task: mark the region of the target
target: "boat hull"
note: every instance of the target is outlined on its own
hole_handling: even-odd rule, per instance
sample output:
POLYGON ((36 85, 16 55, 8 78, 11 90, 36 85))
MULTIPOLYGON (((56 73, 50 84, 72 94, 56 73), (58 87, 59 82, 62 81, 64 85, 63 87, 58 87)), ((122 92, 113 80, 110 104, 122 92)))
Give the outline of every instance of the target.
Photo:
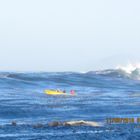
POLYGON ((45 94, 50 95, 66 95, 66 93, 61 92, 53 90, 45 90, 45 92, 44 90, 45 94))

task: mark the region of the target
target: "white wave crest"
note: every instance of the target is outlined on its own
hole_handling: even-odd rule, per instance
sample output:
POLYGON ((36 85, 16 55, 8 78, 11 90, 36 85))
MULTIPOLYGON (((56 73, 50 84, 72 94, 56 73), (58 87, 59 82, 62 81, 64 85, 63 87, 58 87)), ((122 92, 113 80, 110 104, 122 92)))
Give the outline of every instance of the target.
POLYGON ((126 66, 118 66, 116 69, 122 72, 123 72, 124 75, 130 78, 140 80, 140 63, 136 63, 138 64, 129 64, 126 66))

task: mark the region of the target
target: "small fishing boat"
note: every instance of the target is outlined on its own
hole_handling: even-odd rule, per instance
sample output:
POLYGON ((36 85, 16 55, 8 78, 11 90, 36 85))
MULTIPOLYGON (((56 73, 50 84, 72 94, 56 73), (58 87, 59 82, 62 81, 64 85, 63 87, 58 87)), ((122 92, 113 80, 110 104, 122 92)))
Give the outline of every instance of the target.
POLYGON ((66 93, 64 90, 64 92, 60 90, 45 90, 45 92, 44 90, 45 94, 50 95, 65 95, 72 96, 76 95, 74 91, 70 92, 72 93, 66 93))
POLYGON ((45 94, 50 95, 66 95, 68 94, 61 91, 53 90, 45 90, 45 92, 44 90, 45 94))

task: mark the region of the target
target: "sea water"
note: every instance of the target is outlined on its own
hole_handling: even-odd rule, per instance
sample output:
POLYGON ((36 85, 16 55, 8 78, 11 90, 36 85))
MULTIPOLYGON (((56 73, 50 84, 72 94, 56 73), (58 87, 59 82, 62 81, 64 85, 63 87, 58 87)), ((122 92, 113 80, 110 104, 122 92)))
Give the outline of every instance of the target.
POLYGON ((88 140, 95 139, 99 140, 118 139, 140 139, 140 125, 135 121, 135 123, 108 123, 106 119, 121 118, 133 118, 135 119, 140 118, 140 88, 139 73, 138 68, 129 73, 119 69, 114 70, 94 71, 85 73, 71 72, 57 72, 59 73, 37 72, 26 73, 22 72, 21 73, 11 72, 1 72, 0 75, 0 140, 63 140, 88 140), (101 124, 101 127, 81 126, 60 126, 54 127, 48 126, 48 123, 55 121, 61 122, 68 121, 81 121, 79 120, 89 121, 93 121, 101 124), (55 89, 66 90, 68 94, 72 90, 76 90, 76 96, 49 96, 44 93, 44 89, 55 89))

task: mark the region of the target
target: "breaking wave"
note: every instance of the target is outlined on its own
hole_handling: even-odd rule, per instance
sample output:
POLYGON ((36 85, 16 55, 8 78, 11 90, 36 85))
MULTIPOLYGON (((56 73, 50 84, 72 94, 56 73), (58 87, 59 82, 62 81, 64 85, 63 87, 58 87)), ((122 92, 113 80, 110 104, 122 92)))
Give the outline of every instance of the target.
MULTIPOLYGON (((8 86, 9 84, 15 86, 13 85, 17 86, 34 85, 38 84, 42 85, 48 83, 53 83, 49 85, 54 85, 59 83, 65 85, 70 85, 87 86, 92 86, 95 82, 96 80, 101 83, 104 83, 104 79, 101 78, 106 77, 113 79, 111 78, 116 78, 120 77, 119 72, 115 70, 106 70, 104 71, 98 71, 88 72, 83 74, 79 73, 56 73, 58 74, 54 73, 0 73, 0 81, 1 85, 6 85, 8 86)), ((120 76, 123 77, 123 75, 120 76)))
POLYGON ((90 78, 98 77, 98 76, 102 77, 115 78, 127 78, 135 80, 140 80, 140 65, 135 65, 129 64, 128 66, 124 67, 122 67, 120 66, 115 69, 110 69, 98 71, 90 71, 85 73, 71 72, 66 72, 50 73, 46 72, 34 73, 25 73, 7 72, 0 72, 0 81, 3 81, 4 83, 4 80, 17 82, 32 83, 48 81, 53 82, 59 82, 63 83, 65 81, 66 84, 69 80, 70 81, 77 83, 80 81, 84 82, 83 81, 83 80, 88 79, 93 80, 90 78))
POLYGON ((112 77, 116 77, 129 78, 135 80, 140 80, 140 64, 135 65, 129 64, 129 65, 125 67, 121 66, 119 66, 115 69, 110 69, 99 71, 91 71, 87 73, 89 74, 95 74, 105 76, 112 77))

